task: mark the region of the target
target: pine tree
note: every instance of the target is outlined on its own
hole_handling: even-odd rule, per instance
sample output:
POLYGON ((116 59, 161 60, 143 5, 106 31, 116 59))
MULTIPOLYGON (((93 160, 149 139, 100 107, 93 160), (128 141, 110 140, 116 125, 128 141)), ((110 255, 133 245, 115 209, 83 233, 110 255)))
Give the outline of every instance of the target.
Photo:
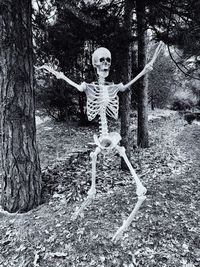
POLYGON ((0 76, 1 110, 2 152, 2 166, 3 172, 2 195, 1 202, 4 209, 10 212, 25 212, 35 207, 40 204, 41 192, 41 175, 40 164, 36 144, 35 108, 34 103, 33 78, 32 32, 31 29, 31 12, 32 14, 31 0, 18 0, 12 1, 6 0, 2 0, 0 6, 0 76))

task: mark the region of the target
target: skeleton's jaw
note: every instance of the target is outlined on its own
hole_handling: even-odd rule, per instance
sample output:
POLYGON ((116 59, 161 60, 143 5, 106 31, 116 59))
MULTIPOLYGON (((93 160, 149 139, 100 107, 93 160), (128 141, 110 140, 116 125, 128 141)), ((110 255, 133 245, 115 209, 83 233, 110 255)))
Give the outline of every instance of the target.
POLYGON ((110 67, 106 65, 102 65, 104 66, 97 66, 96 69, 98 77, 98 83, 101 84, 105 84, 105 77, 106 79, 109 75, 109 73, 110 67))

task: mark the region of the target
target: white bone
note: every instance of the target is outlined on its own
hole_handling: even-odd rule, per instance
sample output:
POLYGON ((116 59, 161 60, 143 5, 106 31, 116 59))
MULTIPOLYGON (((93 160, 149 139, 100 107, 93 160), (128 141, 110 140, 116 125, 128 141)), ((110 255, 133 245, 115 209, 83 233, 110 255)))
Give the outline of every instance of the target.
POLYGON ((124 221, 123 224, 117 231, 113 237, 112 240, 114 243, 119 240, 122 236, 123 233, 128 227, 131 223, 138 211, 140 207, 146 198, 146 196, 141 196, 137 198, 139 199, 138 200, 134 208, 128 217, 127 220, 124 221))
POLYGON ((123 85, 121 83, 117 85, 106 85, 92 84, 88 84, 84 83, 85 90, 84 90, 87 96, 87 115, 89 120, 93 120, 97 115, 100 115, 102 125, 105 121, 105 118, 106 114, 115 119, 119 118, 118 117, 119 103, 119 99, 117 94, 123 85))
POLYGON ((98 154, 102 151, 101 150, 98 146, 95 150, 95 152, 92 152, 90 155, 90 156, 92 160, 92 182, 90 190, 88 192, 88 196, 94 198, 94 197, 96 193, 96 168, 97 158, 98 154))
POLYGON ((152 59, 151 62, 152 66, 153 65, 159 54, 161 52, 165 45, 164 42, 160 41, 156 49, 152 59))
POLYGON ((56 71, 47 65, 43 65, 39 67, 34 66, 37 70, 44 69, 50 72, 55 75, 57 79, 62 79, 64 80, 72 86, 76 88, 80 91, 83 91, 82 87, 71 80, 65 76, 63 72, 60 72, 56 71))
POLYGON ((148 73, 148 72, 153 70, 153 65, 159 54, 161 52, 165 45, 162 41, 160 41, 158 46, 155 51, 153 56, 150 62, 146 64, 146 65, 142 71, 132 80, 122 87, 121 91, 124 91, 134 83, 140 78, 144 75, 148 73))
POLYGON ((105 151, 109 152, 117 146, 121 139, 121 137, 119 133, 115 132, 110 132, 110 133, 103 135, 101 135, 98 139, 97 135, 94 135, 94 141, 96 145, 100 148, 101 148, 102 152, 106 152, 105 151))
POLYGON ((97 157, 101 150, 98 146, 93 153, 92 151, 90 155, 91 156, 92 162, 92 182, 90 190, 88 191, 88 195, 84 202, 82 204, 80 208, 76 211, 74 213, 72 216, 72 219, 73 221, 76 220, 79 215, 82 214, 82 213, 87 206, 90 205, 95 196, 96 192, 96 169, 97 157))
POLYGON ((136 193, 138 197, 138 200, 133 210, 127 219, 114 235, 113 240, 114 242, 118 240, 131 223, 143 202, 146 198, 146 189, 142 184, 126 155, 125 148, 118 145, 121 139, 120 133, 113 132, 109 133, 107 122, 107 115, 115 119, 118 119, 119 99, 117 95, 118 91, 123 91, 148 72, 153 69, 153 65, 158 55, 164 46, 164 43, 160 42, 150 62, 145 67, 136 77, 124 86, 122 83, 116 85, 114 84, 106 84, 104 79, 108 76, 111 64, 111 56, 110 51, 105 48, 100 48, 95 51, 92 56, 92 63, 98 74, 98 84, 91 84, 83 83, 79 85, 67 78, 62 72, 58 72, 45 65, 44 65, 36 69, 45 69, 55 75, 58 79, 62 79, 69 83, 80 91, 85 91, 87 98, 87 115, 89 120, 93 120, 98 114, 100 117, 100 136, 94 135, 94 141, 97 146, 94 152, 91 153, 92 163, 92 183, 86 199, 78 210, 72 215, 72 220, 75 220, 91 202, 96 193, 96 167, 97 157, 99 153, 108 153, 115 149, 116 149, 127 165, 136 183, 136 193))
POLYGON ((126 153, 125 152, 125 148, 120 146, 116 146, 116 149, 119 153, 122 158, 123 156, 123 158, 129 169, 135 181, 136 185, 136 192, 137 196, 140 196, 145 195, 147 190, 146 189, 142 184, 136 173, 127 157, 126 153))
POLYGON ((109 50, 103 47, 99 47, 101 48, 96 49, 93 54, 92 57, 92 62, 93 66, 97 71, 97 73, 99 77, 99 82, 101 79, 103 84, 104 83, 104 79, 109 75, 109 71, 111 63, 111 54, 109 50))
POLYGON ((138 200, 134 208, 128 217, 124 222, 122 226, 118 229, 114 236, 113 235, 112 241, 115 242, 119 239, 120 239, 123 233, 128 227, 129 226, 136 215, 140 207, 146 198, 146 196, 145 195, 147 190, 146 189, 142 184, 140 180, 134 170, 131 164, 126 155, 124 147, 116 146, 116 150, 119 152, 120 156, 122 156, 128 167, 136 183, 136 193, 138 196, 138 200))

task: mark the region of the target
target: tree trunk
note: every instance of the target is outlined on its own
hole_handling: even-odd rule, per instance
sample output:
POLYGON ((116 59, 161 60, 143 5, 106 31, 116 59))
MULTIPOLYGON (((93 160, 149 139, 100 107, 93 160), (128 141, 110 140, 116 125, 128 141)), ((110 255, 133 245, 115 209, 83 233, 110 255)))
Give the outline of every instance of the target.
POLYGON ((151 110, 155 110, 155 102, 154 97, 154 93, 152 90, 151 94, 150 98, 151 96, 151 110))
POLYGON ((25 212, 35 207, 40 203, 41 193, 41 172, 39 159, 36 144, 35 109, 34 103, 33 80, 33 60, 32 49, 31 14, 32 13, 31 0, 17 0, 13 1, 7 0, 1 0, 0 7, 0 75, 1 117, 2 143, 2 163, 3 175, 1 203, 3 208, 10 212, 25 212))
MULTIPOLYGON (((125 0, 124 24, 124 33, 126 37, 126 42, 124 45, 123 51, 123 55, 121 55, 122 60, 123 76, 123 81, 126 83, 130 81, 132 76, 132 39, 131 41, 132 33, 132 25, 133 7, 134 1, 130 0, 125 0)), ((131 90, 127 90, 121 94, 120 104, 121 116, 121 136, 122 138, 121 145, 125 147, 127 156, 130 158, 130 120, 131 98, 131 90)), ((123 169, 127 169, 127 165, 122 158, 121 164, 121 168, 123 169)))
MULTIPOLYGON (((147 75, 146 75, 141 78, 138 81, 138 127, 137 142, 138 146, 144 148, 148 147, 148 116, 147 112, 148 102, 148 79, 147 75)), ((146 63, 145 41, 145 32, 146 28, 145 21, 145 1, 143 0, 136 0, 136 5, 137 25, 138 47, 138 69, 139 73, 144 67, 146 63)))
POLYGON ((84 126, 87 125, 88 122, 86 112, 85 114, 84 109, 85 103, 83 93, 79 93, 79 102, 80 118, 80 125, 84 126))

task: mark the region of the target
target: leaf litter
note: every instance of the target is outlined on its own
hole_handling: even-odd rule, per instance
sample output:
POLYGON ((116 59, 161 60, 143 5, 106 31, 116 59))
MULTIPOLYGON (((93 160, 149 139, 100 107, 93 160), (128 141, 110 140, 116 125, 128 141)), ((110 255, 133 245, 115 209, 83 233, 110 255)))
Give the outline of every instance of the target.
MULTIPOLYGON (((126 267, 139 266, 162 266, 191 267, 200 265, 199 218, 199 182, 200 129, 198 125, 185 125, 183 120, 173 113, 170 117, 149 121, 150 147, 142 150, 136 147, 131 153, 131 162, 141 180, 148 189, 146 202, 144 203, 135 219, 118 243, 112 244, 111 238, 132 210, 137 200, 135 186, 129 173, 120 170, 120 157, 114 154, 112 160, 108 157, 99 157, 97 165, 97 194, 91 205, 87 207, 82 217, 73 222, 70 217, 86 196, 91 184, 91 161, 89 155, 92 149, 86 145, 92 140, 91 132, 86 128, 71 129, 71 136, 67 136, 64 124, 58 124, 52 125, 49 121, 39 125, 38 140, 40 147, 41 160, 43 164, 43 204, 28 213, 10 215, 0 211, 1 222, 0 229, 0 266, 4 267, 21 266, 45 267, 66 266, 122 266, 126 267), (67 146, 73 138, 71 146, 67 146), (44 131, 44 127, 49 130, 44 131)), ((114 128, 120 125, 113 125, 114 128)))

